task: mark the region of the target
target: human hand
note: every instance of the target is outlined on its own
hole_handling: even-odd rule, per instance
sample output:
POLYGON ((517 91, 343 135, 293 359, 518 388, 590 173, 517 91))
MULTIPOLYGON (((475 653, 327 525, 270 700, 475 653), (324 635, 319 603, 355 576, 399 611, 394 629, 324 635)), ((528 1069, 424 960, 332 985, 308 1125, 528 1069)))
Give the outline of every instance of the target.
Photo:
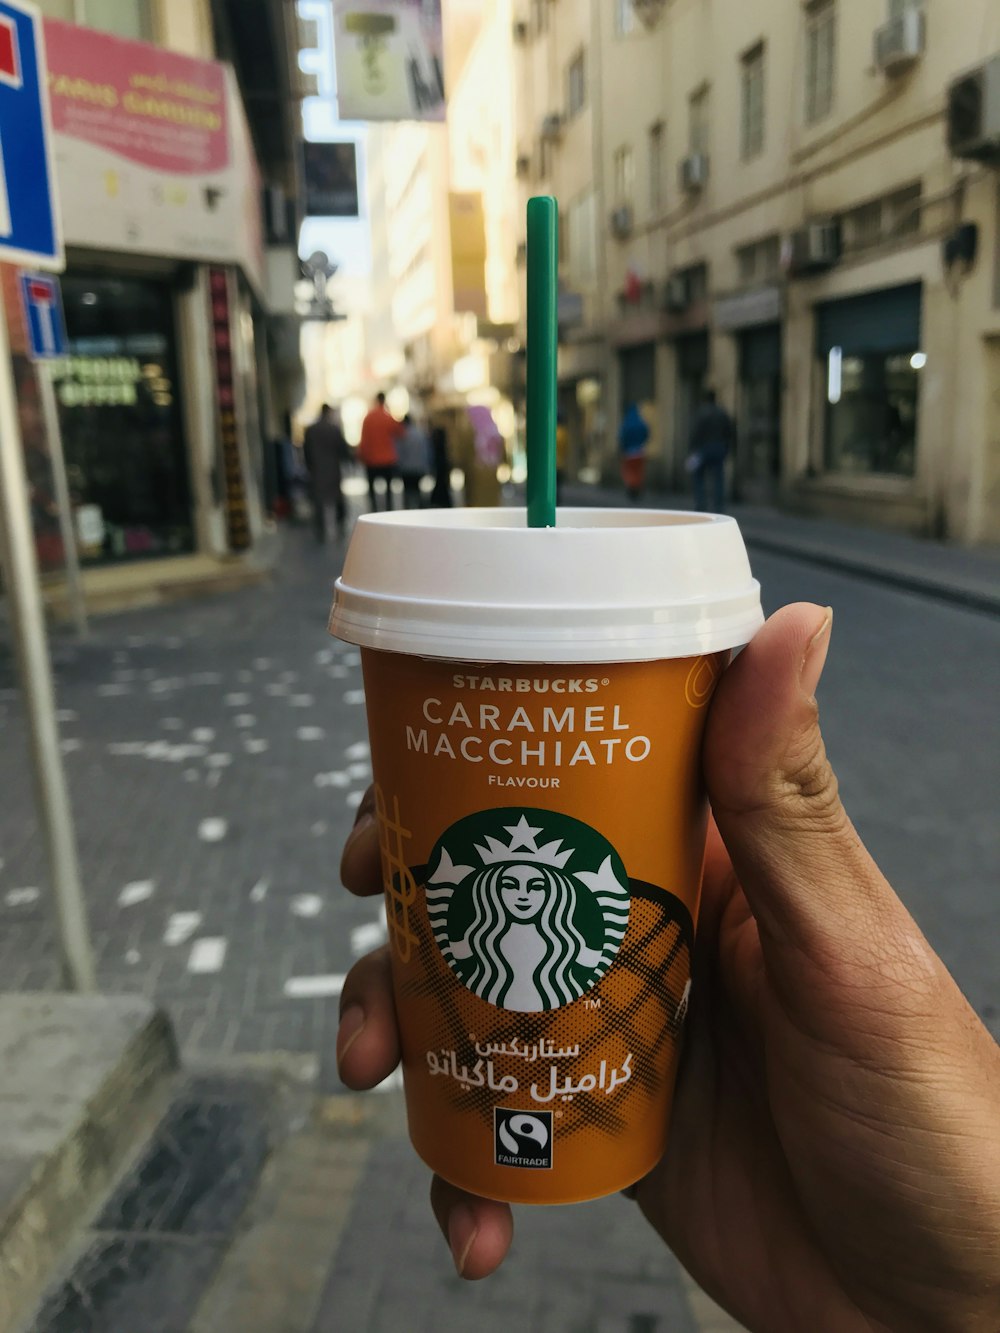
MULTIPOLYGON (((664 1160, 632 1192, 649 1220, 700 1284, 751 1330, 773 1333, 864 1331, 994 1333, 1000 1328, 1000 1051, 863 847, 841 804, 820 734, 814 694, 829 646, 830 615, 802 604, 774 616, 721 680, 708 720, 703 762, 713 810, 700 918, 688 1036, 664 1160)), ((387 956, 384 949, 357 963, 344 985, 338 1052, 341 1076, 351 1088, 368 1088, 385 1077, 400 1059, 387 956)), ((475 1198, 435 1178, 431 1203, 463 1277, 481 1278, 496 1270, 508 1250, 513 1228, 508 1206, 475 1198)), ((382 891, 372 804, 366 799, 343 855, 345 886, 362 895, 382 891)))

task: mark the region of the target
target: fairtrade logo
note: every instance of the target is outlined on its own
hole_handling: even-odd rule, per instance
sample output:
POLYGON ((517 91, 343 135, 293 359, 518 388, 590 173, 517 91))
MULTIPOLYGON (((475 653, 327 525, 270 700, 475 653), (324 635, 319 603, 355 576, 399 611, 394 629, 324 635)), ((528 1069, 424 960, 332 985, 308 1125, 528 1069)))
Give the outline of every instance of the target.
POLYGON ((552 1112, 528 1113, 497 1107, 494 1111, 495 1141, 495 1161, 497 1165, 513 1166, 523 1169, 550 1169, 552 1165, 552 1112))
POLYGON ((626 871, 614 847, 590 826, 567 816, 537 809, 499 808, 467 817, 448 829, 431 853, 425 896, 433 934, 447 965, 470 991, 499 1008, 520 1012, 557 1009, 587 994, 608 971, 619 950, 628 924, 630 896, 626 871))

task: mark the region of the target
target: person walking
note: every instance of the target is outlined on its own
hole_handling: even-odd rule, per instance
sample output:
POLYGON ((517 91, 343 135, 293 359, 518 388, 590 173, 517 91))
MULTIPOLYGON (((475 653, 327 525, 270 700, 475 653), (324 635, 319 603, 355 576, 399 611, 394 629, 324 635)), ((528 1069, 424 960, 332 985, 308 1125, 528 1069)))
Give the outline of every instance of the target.
POLYGON ((725 500, 725 461, 735 441, 735 424, 732 418, 718 402, 714 390, 706 389, 702 403, 692 423, 688 467, 693 477, 695 509, 703 512, 708 509, 708 489, 711 484, 714 512, 723 512, 725 500))
POLYGON ((373 406, 364 418, 358 453, 367 474, 371 512, 377 512, 377 499, 376 482, 381 479, 385 484, 386 499, 385 507, 388 512, 393 509, 392 482, 397 474, 398 453, 397 443, 405 428, 386 408, 386 395, 380 391, 373 406))
POLYGON ((454 440, 455 446, 455 461, 464 473, 465 507, 496 507, 500 505, 501 491, 497 470, 506 457, 505 442, 488 407, 475 404, 459 410, 454 440))
POLYGON ((404 507, 408 509, 418 509, 422 507, 420 484, 431 468, 430 442, 426 429, 408 413, 403 420, 404 430, 397 443, 398 473, 402 480, 404 493, 404 507))
POLYGON ((431 432, 432 470, 434 477, 434 487, 430 497, 430 506, 434 508, 452 507, 453 501, 451 490, 451 461, 449 451, 447 426, 440 419, 433 427, 431 432))
POLYGON ((320 544, 325 544, 327 533, 327 509, 332 506, 335 510, 337 538, 342 540, 346 533, 346 506, 342 489, 342 464, 350 456, 337 414, 329 404, 323 404, 318 419, 306 429, 303 445, 305 463, 311 487, 316 538, 320 544))
POLYGON ((650 434, 649 428, 641 413, 637 404, 633 403, 626 410, 619 432, 619 444, 621 459, 621 474, 628 498, 634 505, 640 501, 644 486, 646 466, 646 448, 650 434))

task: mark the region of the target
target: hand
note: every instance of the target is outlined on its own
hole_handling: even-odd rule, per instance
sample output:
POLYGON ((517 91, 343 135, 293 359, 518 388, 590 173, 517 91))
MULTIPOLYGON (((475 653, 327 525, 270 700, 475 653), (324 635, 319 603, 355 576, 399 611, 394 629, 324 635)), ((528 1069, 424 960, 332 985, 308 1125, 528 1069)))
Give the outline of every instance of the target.
MULTIPOLYGON (((931 1332, 996 1333, 1000 1321, 1000 1051, 860 842, 841 804, 820 734, 814 696, 829 646, 831 613, 802 604, 777 613, 722 678, 708 720, 703 760, 713 811, 696 953, 690 1023, 665 1158, 632 1192, 648 1219, 699 1283, 751 1330, 767 1333, 931 1332)), ((387 1075, 399 1059, 387 955, 382 951, 358 962, 345 983, 338 1048, 341 1076, 351 1088, 368 1088, 387 1075)), ((501 1263, 513 1235, 510 1209, 433 1181, 432 1205, 463 1277, 484 1278, 501 1263)), ((349 890, 364 894, 380 892, 377 838, 368 802, 345 849, 341 874, 349 890)))

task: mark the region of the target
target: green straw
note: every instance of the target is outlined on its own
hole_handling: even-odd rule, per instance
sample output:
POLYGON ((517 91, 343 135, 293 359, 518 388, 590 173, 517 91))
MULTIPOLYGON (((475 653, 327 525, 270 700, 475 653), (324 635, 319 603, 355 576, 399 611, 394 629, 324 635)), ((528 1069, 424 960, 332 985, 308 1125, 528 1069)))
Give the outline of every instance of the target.
POLYGON ((527 207, 527 519, 529 528, 556 527, 557 336, 558 228, 558 208, 554 197, 542 196, 529 199, 527 207))

